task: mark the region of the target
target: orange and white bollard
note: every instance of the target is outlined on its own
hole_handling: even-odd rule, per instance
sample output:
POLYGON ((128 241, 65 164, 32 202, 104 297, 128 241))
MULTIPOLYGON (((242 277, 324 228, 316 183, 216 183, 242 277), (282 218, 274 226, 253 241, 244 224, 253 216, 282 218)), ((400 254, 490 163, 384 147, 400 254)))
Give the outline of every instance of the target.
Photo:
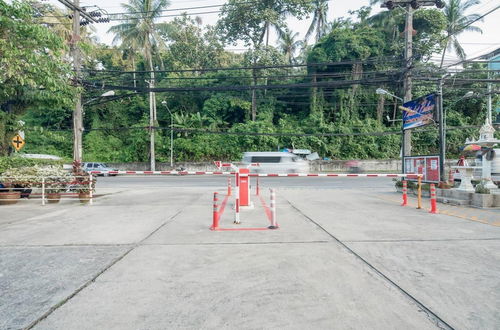
POLYGON ((218 193, 216 192, 214 192, 213 201, 213 220, 212 227, 209 229, 213 230, 217 230, 219 226, 219 222, 218 205, 218 193))
POLYGON ((431 200, 430 198, 431 206, 431 210, 428 212, 435 214, 439 212, 437 212, 437 208, 436 193, 435 184, 431 184, 430 187, 430 192, 431 200))
POLYGON ((278 227, 277 221, 276 218, 276 200, 275 191, 274 189, 270 189, 270 200, 271 220, 271 225, 267 228, 272 229, 277 229, 278 227))
POLYGON ((404 180, 402 181, 403 185, 402 191, 403 195, 402 194, 403 201, 401 205, 402 206, 406 206, 408 202, 407 191, 407 182, 408 181, 404 180))
POLYGON ((231 187, 232 189, 231 184, 231 178, 228 178, 228 185, 227 196, 231 196, 231 187))
POLYGON ((242 223, 240 221, 240 177, 239 173, 237 173, 235 174, 236 178, 235 182, 236 182, 235 202, 235 215, 234 224, 238 224, 242 223))

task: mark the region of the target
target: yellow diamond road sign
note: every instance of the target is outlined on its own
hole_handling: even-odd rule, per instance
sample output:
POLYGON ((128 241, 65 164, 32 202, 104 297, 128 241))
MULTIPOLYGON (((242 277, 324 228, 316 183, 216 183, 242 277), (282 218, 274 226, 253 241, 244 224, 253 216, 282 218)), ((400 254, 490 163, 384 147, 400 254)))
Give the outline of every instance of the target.
POLYGON ((25 142, 23 138, 18 134, 17 134, 13 137, 12 142, 12 144, 16 150, 17 151, 19 151, 25 144, 25 142))

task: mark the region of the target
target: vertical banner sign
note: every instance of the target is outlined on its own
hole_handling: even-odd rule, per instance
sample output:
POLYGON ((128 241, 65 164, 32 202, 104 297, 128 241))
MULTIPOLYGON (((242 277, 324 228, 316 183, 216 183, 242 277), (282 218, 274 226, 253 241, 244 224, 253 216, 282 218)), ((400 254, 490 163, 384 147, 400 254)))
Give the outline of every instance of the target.
POLYGON ((405 103, 400 108, 403 112, 403 130, 410 129, 430 124, 434 122, 433 118, 434 110, 436 106, 436 94, 430 94, 419 98, 405 103))
POLYGON ((405 171, 406 174, 422 174, 423 176, 422 181, 425 182, 439 183, 440 179, 439 172, 439 155, 430 155, 428 156, 410 156, 404 157, 405 171))

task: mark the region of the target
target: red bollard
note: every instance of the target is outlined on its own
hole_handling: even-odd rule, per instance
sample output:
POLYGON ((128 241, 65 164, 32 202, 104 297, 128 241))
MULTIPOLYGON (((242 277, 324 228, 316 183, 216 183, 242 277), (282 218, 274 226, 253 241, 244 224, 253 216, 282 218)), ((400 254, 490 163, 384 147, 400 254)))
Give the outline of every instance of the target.
POLYGON ((209 229, 213 230, 217 230, 219 226, 219 221, 218 206, 217 201, 218 203, 218 193, 216 192, 214 192, 213 203, 213 223, 211 228, 209 229))
POLYGON ((407 191, 407 181, 405 180, 402 181, 403 185, 402 191, 403 193, 402 197, 403 199, 403 204, 402 202, 401 206, 406 206, 408 202, 407 191))
POLYGON ((228 178, 228 187, 227 196, 231 196, 231 178, 228 178))
POLYGON ((431 210, 428 212, 434 214, 438 213, 437 210, 436 193, 435 184, 431 184, 430 186, 430 190, 431 200, 430 198, 431 204, 431 210))

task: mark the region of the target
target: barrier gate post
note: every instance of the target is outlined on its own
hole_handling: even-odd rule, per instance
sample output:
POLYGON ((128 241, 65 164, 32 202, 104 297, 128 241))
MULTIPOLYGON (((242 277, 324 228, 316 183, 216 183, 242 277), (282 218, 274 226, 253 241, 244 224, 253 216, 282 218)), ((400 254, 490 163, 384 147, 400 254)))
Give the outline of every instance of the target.
POLYGON ((240 206, 250 206, 249 189, 249 178, 248 173, 249 175, 250 170, 245 168, 240 168, 239 171, 239 194, 240 206))

